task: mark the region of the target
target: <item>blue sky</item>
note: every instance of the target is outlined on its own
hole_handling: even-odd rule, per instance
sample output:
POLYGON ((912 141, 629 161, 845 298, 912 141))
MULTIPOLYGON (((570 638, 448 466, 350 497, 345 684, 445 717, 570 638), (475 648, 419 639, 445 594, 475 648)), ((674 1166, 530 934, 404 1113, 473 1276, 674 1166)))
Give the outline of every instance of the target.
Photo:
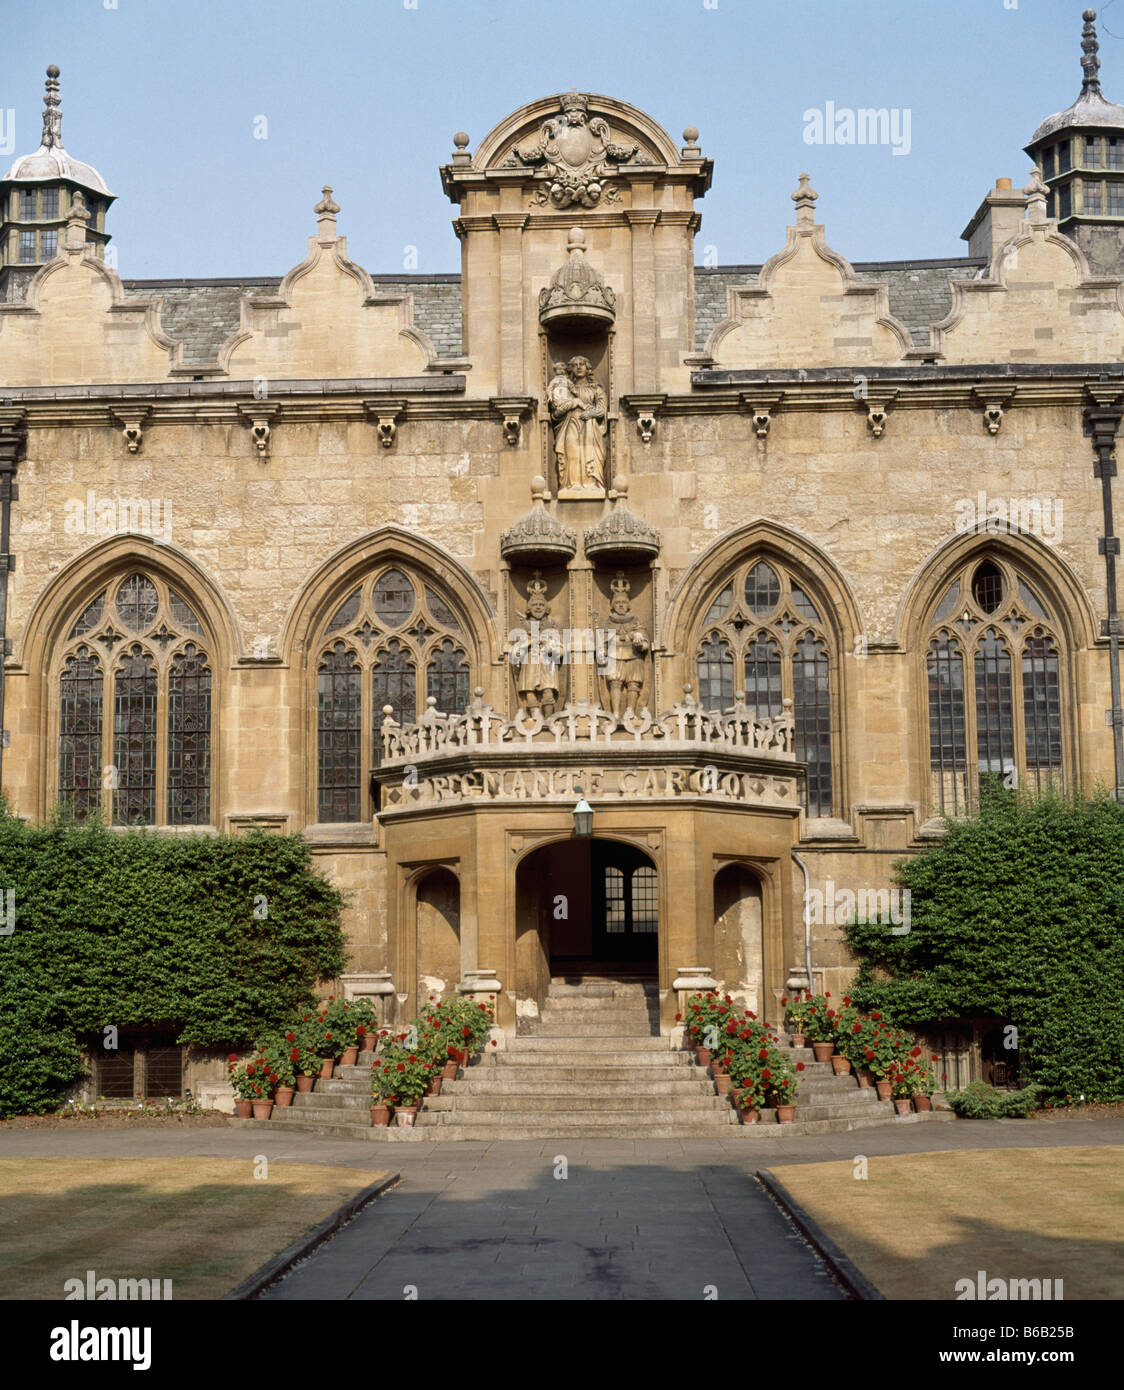
MULTIPOLYGON (((1080 89, 1081 2, 1062 0, 548 0, 55 0, 5 0, 0 58, 0 135, 15 140, 2 165, 39 144, 45 66, 62 68, 63 132, 67 151, 95 165, 118 198, 109 218, 123 278, 280 274, 303 257, 321 184, 333 185, 351 255, 372 272, 398 273, 413 246, 419 271, 459 271, 459 250, 436 168, 451 157, 453 132, 467 130, 472 148, 493 125, 524 102, 573 87, 616 96, 646 110, 678 140, 684 125, 694 124, 716 169, 696 249, 723 264, 760 262, 782 245, 798 173, 810 172, 830 244, 854 261, 963 255, 960 233, 998 175, 1025 184, 1031 166, 1022 148, 1042 118, 1072 103, 1080 89), (807 145, 804 112, 836 108, 884 107, 910 113, 910 153, 896 156, 888 146, 807 145), (268 139, 253 138, 258 116, 268 119, 268 139)), ((1124 101, 1124 0, 1099 7, 1103 87, 1108 98, 1124 101)))

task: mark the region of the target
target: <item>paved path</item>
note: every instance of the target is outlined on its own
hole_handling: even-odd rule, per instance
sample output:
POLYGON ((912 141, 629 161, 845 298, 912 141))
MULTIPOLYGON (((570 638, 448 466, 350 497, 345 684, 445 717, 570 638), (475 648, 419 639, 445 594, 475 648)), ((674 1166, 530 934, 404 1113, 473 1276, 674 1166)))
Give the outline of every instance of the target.
POLYGON ((0 1131, 0 1157, 129 1155, 253 1157, 264 1152, 274 1162, 317 1162, 400 1172, 403 1180, 270 1291, 270 1299, 402 1299, 411 1285, 419 1298, 496 1299, 838 1299, 843 1296, 816 1257, 751 1177, 757 1169, 778 1164, 940 1150, 1124 1143, 1124 1119, 1071 1118, 1049 1120, 904 1124, 840 1134, 766 1141, 737 1134, 714 1141, 611 1140, 376 1144, 298 1135, 256 1134, 224 1129, 141 1131, 67 1129, 0 1131), (568 1177, 556 1177, 558 1155, 566 1158, 568 1177))

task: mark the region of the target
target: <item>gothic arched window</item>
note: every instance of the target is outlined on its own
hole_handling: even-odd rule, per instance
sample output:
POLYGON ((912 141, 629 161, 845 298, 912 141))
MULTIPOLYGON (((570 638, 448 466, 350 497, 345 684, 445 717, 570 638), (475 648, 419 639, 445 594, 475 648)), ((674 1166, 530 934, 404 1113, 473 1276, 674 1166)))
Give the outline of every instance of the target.
POLYGON ((1058 626, 1029 580, 1005 559, 977 555, 963 564, 935 607, 929 624, 927 650, 930 787, 933 808, 949 815, 961 814, 976 804, 982 782, 992 776, 1010 787, 1027 782, 1037 790, 1061 785, 1063 770, 1063 647, 1058 626))
POLYGON ((190 604, 160 577, 134 572, 107 585, 75 619, 60 652, 56 676, 59 694, 58 796, 79 820, 98 810, 113 824, 209 825, 211 818, 211 728, 212 674, 202 624, 190 604))
POLYGON ((758 558, 742 565, 711 602, 705 616, 696 656, 698 699, 706 710, 727 710, 742 690, 746 704, 761 718, 780 716, 784 699, 792 699, 795 719, 795 750, 797 758, 807 763, 806 813, 813 818, 831 816, 834 810, 832 644, 822 611, 784 566, 758 558))
POLYGON ((323 632, 318 651, 318 820, 326 823, 363 820, 365 772, 379 763, 384 706, 390 705, 397 723, 416 723, 432 695, 439 713, 461 713, 468 707, 471 686, 468 637, 452 603, 414 572, 393 564, 373 573, 337 604, 323 632))

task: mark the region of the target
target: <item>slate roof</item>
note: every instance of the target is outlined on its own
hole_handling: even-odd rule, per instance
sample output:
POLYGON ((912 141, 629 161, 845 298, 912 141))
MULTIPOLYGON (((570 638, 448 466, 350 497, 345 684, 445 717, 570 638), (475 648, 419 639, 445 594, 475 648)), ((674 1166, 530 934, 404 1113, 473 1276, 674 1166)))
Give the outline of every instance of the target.
MULTIPOLYGON (((184 342, 184 365, 213 365, 223 342, 239 328, 239 302, 243 294, 273 294, 280 284, 280 277, 131 280, 123 281, 127 296, 159 296, 163 301, 162 323, 165 333, 184 342)), ((987 261, 980 258, 854 263, 858 279, 888 284, 891 311, 909 327, 916 346, 928 345, 930 325, 946 316, 951 306, 950 279, 971 279, 986 271, 987 261)), ((415 323, 431 338, 440 357, 460 357, 462 350, 460 276, 456 274, 371 275, 379 293, 413 293, 415 323)), ((755 284, 761 265, 737 265, 695 269, 696 305, 696 348, 701 350, 714 327, 726 316, 727 288, 755 284)))

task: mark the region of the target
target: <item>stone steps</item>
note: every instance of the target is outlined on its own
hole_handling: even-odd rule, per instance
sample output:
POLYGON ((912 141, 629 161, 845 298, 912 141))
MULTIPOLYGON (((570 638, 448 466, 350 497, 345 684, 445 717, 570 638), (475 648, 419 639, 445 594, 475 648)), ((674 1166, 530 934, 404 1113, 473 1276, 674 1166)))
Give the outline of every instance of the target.
POLYGON ((567 979, 553 981, 539 1018, 521 1018, 519 1034, 479 1058, 455 1080, 444 1082, 440 1096, 426 1098, 413 1127, 373 1127, 370 1122, 370 1054, 362 1054, 355 1066, 339 1067, 331 1080, 317 1080, 313 1093, 298 1093, 291 1108, 274 1110, 270 1120, 234 1122, 290 1132, 295 1129, 382 1142, 433 1140, 559 1139, 588 1137, 684 1139, 733 1135, 758 1136, 769 1146, 778 1136, 838 1132, 928 1117, 898 1117, 891 1102, 879 1102, 875 1090, 858 1086, 854 1075, 836 1076, 829 1063, 816 1063, 811 1048, 792 1049, 784 1034, 778 1041, 794 1062, 803 1061, 795 1123, 779 1125, 775 1110, 762 1111, 758 1125, 742 1126, 728 1096, 718 1096, 711 1073, 696 1064, 693 1055, 657 1033, 655 986, 648 980, 567 979))

